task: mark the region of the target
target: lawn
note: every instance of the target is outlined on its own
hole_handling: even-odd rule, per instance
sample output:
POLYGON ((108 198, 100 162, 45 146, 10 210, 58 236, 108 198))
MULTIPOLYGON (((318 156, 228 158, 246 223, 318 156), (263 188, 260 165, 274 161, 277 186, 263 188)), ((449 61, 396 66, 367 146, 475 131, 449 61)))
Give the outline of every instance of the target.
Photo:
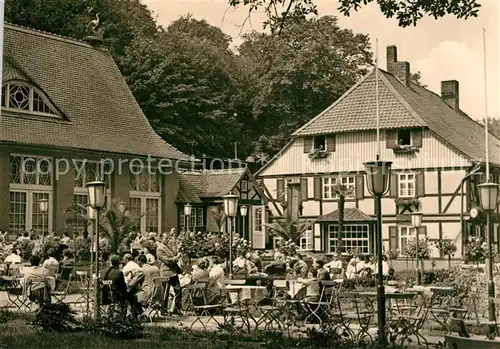
POLYGON ((232 343, 222 340, 218 340, 213 336, 208 335, 204 338, 200 335, 193 335, 187 332, 168 330, 164 328, 146 328, 144 339, 128 340, 115 339, 103 336, 98 336, 88 332, 76 332, 54 333, 39 331, 28 326, 24 320, 17 319, 0 325, 0 348, 30 349, 34 348, 41 349, 143 349, 159 348, 180 349, 189 349, 193 348, 200 349, 218 348, 223 349, 237 348, 240 349, 254 349, 262 347, 261 343, 244 342, 232 343))

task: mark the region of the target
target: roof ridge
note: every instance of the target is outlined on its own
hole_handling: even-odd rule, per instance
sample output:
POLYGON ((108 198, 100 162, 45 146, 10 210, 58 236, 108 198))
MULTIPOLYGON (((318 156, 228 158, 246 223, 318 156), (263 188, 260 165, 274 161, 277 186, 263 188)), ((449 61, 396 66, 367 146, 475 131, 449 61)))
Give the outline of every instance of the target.
POLYGON ((375 71, 375 67, 373 69, 360 79, 343 94, 334 102, 313 118, 306 123, 293 133, 292 132, 292 137, 297 135, 304 129, 315 121, 337 105, 351 93, 369 77, 375 71))
POLYGON ((425 126, 429 127, 428 126, 427 122, 423 119, 421 117, 405 100, 401 95, 388 80, 385 76, 384 74, 388 74, 396 78, 399 82, 400 83, 407 88, 409 86, 405 86, 401 80, 394 75, 384 70, 380 69, 383 73, 382 76, 382 80, 385 85, 391 92, 406 110, 409 111, 412 116, 425 126))
MULTIPOLYGON (((87 43, 86 41, 54 33, 33 28, 20 25, 15 23, 5 22, 5 27, 10 29, 15 30, 26 33, 44 37, 50 39, 61 41, 66 43, 73 44, 93 49, 97 48, 87 43)), ((96 49, 108 51, 105 46, 101 46, 96 49)))

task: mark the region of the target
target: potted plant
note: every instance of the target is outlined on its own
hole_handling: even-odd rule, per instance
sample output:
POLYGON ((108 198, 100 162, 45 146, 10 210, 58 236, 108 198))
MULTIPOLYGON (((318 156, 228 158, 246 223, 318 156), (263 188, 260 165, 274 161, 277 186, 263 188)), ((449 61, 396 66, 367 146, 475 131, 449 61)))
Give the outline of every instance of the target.
POLYGON ((416 264, 416 270, 420 270, 421 275, 424 275, 424 260, 429 259, 430 257, 430 245, 426 237, 425 239, 418 239, 418 250, 417 247, 416 239, 409 240, 403 250, 403 254, 409 257, 413 260, 417 260, 418 255, 418 261, 420 261, 420 265, 416 264))
POLYGON ((316 159, 320 159, 327 158, 329 154, 329 152, 326 152, 324 148, 323 150, 323 147, 318 147, 320 148, 315 148, 310 151, 308 157, 312 160, 316 159))
POLYGON ((437 247, 439 251, 441 256, 448 259, 448 268, 451 268, 451 259, 455 254, 457 250, 457 246, 456 245, 452 240, 448 239, 444 239, 436 243, 436 247, 437 247))

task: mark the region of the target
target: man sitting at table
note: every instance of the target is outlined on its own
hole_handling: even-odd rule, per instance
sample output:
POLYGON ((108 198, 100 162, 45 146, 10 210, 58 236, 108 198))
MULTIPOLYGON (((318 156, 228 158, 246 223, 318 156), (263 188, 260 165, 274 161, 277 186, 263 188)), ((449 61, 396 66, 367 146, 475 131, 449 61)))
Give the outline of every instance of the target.
MULTIPOLYGON (((387 258, 386 256, 382 256, 382 266, 383 274, 382 274, 385 278, 389 276, 389 270, 390 268, 388 263, 387 262, 387 258)), ((372 268, 372 271, 373 275, 378 275, 378 263, 375 263, 372 268)))
POLYGON ((154 279, 160 277, 160 271, 158 267, 154 265, 149 265, 147 262, 147 257, 144 255, 139 255, 137 259, 138 263, 141 268, 136 274, 134 278, 130 283, 129 286, 131 290, 137 290, 136 297, 138 302, 145 306, 149 304, 150 300, 155 299, 161 301, 162 293, 162 287, 156 287, 154 279))
POLYGON ((295 257, 296 261, 293 266, 294 273, 296 278, 305 278, 307 277, 309 268, 307 264, 303 259, 303 257, 301 254, 297 253, 295 257))
POLYGON ((329 281, 330 279, 330 275, 328 270, 324 268, 324 261, 320 259, 317 259, 314 264, 314 268, 317 272, 317 278, 321 288, 322 286, 322 281, 329 281))
POLYGON ((269 264, 264 268, 264 272, 269 275, 272 276, 284 276, 286 272, 287 267, 282 254, 278 252, 277 251, 274 255, 274 261, 269 264))
POLYGON ((332 259, 329 263, 325 264, 325 268, 328 270, 335 269, 341 269, 343 268, 342 261, 339 257, 337 253, 333 254, 332 259))
POLYGON ((123 263, 124 265, 122 270, 126 283, 129 284, 131 280, 135 277, 137 273, 140 269, 140 267, 133 259, 133 255, 129 253, 128 253, 123 256, 123 263))
POLYGON ((371 269, 372 265, 368 264, 367 261, 367 256, 363 255, 359 256, 360 261, 356 264, 356 268, 357 276, 360 277, 370 277, 371 275, 371 269))
POLYGON ((41 258, 36 255, 32 255, 30 259, 31 266, 24 269, 23 287, 25 288, 29 299, 34 302, 40 305, 45 304, 51 304, 51 288, 49 282, 49 270, 46 268, 40 266, 41 258))
POLYGON ((198 264, 193 266, 193 270, 191 274, 191 283, 195 284, 199 282, 201 281, 199 280, 208 280, 209 278, 209 273, 207 269, 209 265, 209 262, 205 259, 201 259, 198 263, 198 264))
POLYGON ((18 254, 18 250, 13 248, 11 251, 11 254, 6 257, 4 261, 6 263, 21 263, 22 261, 21 257, 18 254))

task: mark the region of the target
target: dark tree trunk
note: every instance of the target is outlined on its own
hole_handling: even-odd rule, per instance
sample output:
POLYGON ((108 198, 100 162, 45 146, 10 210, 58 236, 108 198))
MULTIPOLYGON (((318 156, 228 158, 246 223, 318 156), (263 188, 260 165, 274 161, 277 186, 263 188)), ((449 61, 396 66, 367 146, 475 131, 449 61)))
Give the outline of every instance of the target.
POLYGON ((345 198, 343 194, 339 192, 338 221, 338 236, 337 249, 337 253, 340 254, 344 252, 343 243, 343 232, 344 218, 344 214, 345 198))

